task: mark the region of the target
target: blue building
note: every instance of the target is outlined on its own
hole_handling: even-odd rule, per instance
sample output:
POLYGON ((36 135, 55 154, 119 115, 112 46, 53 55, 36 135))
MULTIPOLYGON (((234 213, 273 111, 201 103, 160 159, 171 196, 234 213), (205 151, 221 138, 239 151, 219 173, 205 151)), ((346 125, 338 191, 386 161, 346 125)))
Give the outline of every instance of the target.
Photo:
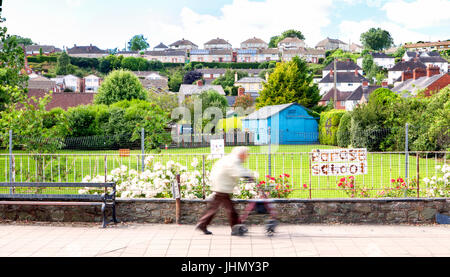
POLYGON ((243 130, 247 130, 255 134, 255 145, 262 145, 270 143, 275 144, 312 144, 319 143, 318 136, 318 122, 314 117, 308 114, 308 109, 296 103, 289 104, 269 106, 264 107, 242 119, 242 124, 243 130), (269 137, 269 127, 271 135, 269 137))

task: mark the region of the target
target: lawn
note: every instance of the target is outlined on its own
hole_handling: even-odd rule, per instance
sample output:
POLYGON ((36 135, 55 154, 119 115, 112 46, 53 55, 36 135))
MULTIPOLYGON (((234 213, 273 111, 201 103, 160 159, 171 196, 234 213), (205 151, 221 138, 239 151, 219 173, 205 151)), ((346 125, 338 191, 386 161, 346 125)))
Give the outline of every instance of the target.
MULTIPOLYGON (((130 157, 119 157, 118 151, 60 151, 58 155, 42 156, 32 156, 19 152, 15 152, 15 182, 33 181, 41 177, 42 181, 51 182, 79 182, 86 176, 105 175, 105 169, 108 173, 113 169, 124 165, 128 168, 140 171, 141 167, 141 160, 140 151, 131 151, 130 157), (45 171, 39 170, 39 164, 46 163, 45 171)), ((290 184, 295 190, 290 197, 297 198, 310 198, 309 186, 311 186, 311 198, 345 198, 349 197, 342 191, 337 189, 337 184, 340 177, 335 176, 329 177, 310 176, 309 153, 314 149, 337 148, 328 146, 316 145, 283 145, 281 146, 271 146, 270 163, 268 152, 269 146, 249 146, 251 154, 245 166, 259 173, 260 179, 269 174, 269 163, 271 176, 278 176, 283 173, 290 174, 290 184), (309 189, 302 189, 306 183, 309 189)), ((391 179, 400 177, 405 178, 405 155, 401 153, 368 153, 368 171, 366 175, 355 176, 356 184, 368 188, 373 196, 380 190, 389 185, 391 179)), ((170 160, 181 163, 193 171, 191 164, 195 157, 201 165, 204 158, 207 165, 213 163, 207 159, 210 152, 209 148, 192 148, 188 149, 174 149, 162 150, 160 154, 148 153, 155 156, 155 160, 165 163, 170 160)), ((417 158, 415 154, 410 154, 409 159, 409 168, 408 175, 410 179, 416 178, 419 166, 420 180, 426 177, 430 178, 437 174, 436 165, 443 165, 446 161, 438 156, 417 158)), ((0 182, 8 182, 9 158, 3 153, 0 157, 0 182)), ((226 147, 224 152, 229 153, 233 147, 226 147)), ((419 185, 422 190, 424 185, 422 181, 419 185)))

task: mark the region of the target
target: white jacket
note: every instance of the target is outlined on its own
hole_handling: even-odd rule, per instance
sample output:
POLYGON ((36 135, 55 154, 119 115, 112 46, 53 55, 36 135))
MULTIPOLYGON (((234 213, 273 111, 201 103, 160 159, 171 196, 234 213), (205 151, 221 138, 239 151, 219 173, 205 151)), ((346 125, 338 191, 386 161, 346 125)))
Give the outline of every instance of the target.
POLYGON ((249 170, 242 167, 242 161, 236 156, 232 154, 225 156, 215 163, 211 171, 210 179, 211 183, 211 190, 215 192, 225 193, 232 194, 235 186, 238 185, 239 179, 243 177, 254 177, 253 172, 249 170))

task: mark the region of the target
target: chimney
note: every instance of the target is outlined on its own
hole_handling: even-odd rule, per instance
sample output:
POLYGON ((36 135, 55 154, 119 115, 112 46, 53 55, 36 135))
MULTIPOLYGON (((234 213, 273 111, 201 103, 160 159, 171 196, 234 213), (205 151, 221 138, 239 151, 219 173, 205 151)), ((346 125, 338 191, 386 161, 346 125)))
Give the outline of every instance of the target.
POLYGON ((331 68, 330 73, 330 77, 333 78, 334 76, 334 72, 331 68))
POLYGON ((241 87, 239 87, 238 90, 238 95, 239 97, 244 95, 245 93, 245 88, 241 87))
POLYGON ((427 71, 425 69, 421 68, 415 68, 413 71, 413 79, 416 80, 419 78, 426 76, 427 76, 427 71))
POLYGON ((429 65, 426 70, 426 76, 429 77, 436 75, 439 75, 440 73, 440 68, 437 66, 435 66, 429 65))
POLYGON ((355 70, 355 76, 358 76, 359 74, 358 70, 356 68, 355 70))
POLYGON ((203 81, 202 80, 198 80, 197 82, 197 86, 199 86, 199 87, 203 86, 203 81))
POLYGON ((382 81, 381 85, 382 85, 383 88, 388 88, 388 82, 386 81, 382 81))
POLYGON ((402 82, 404 82, 405 81, 413 78, 413 75, 412 71, 408 71, 410 70, 402 72, 402 82))
POLYGON ((367 88, 369 85, 368 81, 363 81, 362 86, 363 88, 367 88))

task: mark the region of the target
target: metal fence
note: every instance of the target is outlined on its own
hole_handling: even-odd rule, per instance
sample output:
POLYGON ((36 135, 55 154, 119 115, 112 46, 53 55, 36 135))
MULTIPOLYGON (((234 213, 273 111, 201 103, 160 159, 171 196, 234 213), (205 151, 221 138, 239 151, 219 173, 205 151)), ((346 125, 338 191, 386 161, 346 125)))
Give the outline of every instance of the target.
MULTIPOLYGON (((404 152, 375 152, 367 153, 367 167, 366 174, 353 176, 355 190, 345 189, 339 185, 343 178, 351 176, 313 176, 311 168, 311 152, 304 152, 268 153, 251 153, 244 166, 258 173, 260 180, 265 180, 268 175, 277 177, 282 176, 293 190, 289 197, 311 199, 323 198, 374 197, 388 196, 395 197, 431 197, 440 195, 437 190, 443 190, 444 194, 448 195, 448 183, 436 189, 437 183, 444 178, 448 178, 442 170, 447 163, 450 152, 408 152, 407 156, 404 152), (406 186, 400 186, 404 182, 406 186)), ((144 159, 150 155, 134 154, 25 154, 16 153, 12 154, 0 154, 0 182, 82 182, 85 177, 103 176, 105 179, 114 169, 126 167, 126 171, 142 172, 142 164, 144 159)), ((214 161, 208 153, 199 154, 183 153, 184 154, 152 154, 154 161, 165 165, 169 160, 178 163, 186 167, 188 171, 198 171, 204 178, 214 161)), ((1 193, 11 192, 7 190, 1 193)))

